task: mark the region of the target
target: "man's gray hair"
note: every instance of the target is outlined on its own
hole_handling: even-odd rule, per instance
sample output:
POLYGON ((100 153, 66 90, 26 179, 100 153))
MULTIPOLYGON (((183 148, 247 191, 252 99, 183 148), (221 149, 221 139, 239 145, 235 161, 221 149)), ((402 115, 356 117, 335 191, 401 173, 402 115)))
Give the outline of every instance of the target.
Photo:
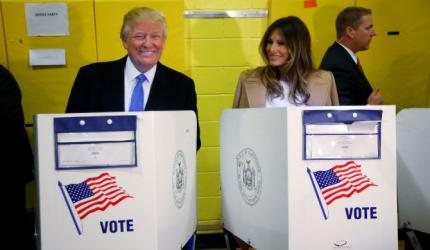
POLYGON ((146 7, 138 7, 132 9, 124 15, 123 22, 120 33, 121 40, 126 40, 129 31, 133 24, 141 22, 152 23, 157 23, 162 25, 163 38, 165 39, 167 35, 167 28, 166 21, 164 15, 160 12, 156 10, 146 7))

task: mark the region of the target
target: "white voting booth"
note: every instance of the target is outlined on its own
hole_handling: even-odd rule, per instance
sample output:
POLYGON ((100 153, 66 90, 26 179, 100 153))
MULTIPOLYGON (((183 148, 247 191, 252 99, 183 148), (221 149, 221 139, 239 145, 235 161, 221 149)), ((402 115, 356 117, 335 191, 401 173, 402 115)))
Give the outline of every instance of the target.
POLYGON ((394 106, 357 106, 352 107, 306 107, 259 109, 240 109, 224 111, 221 121, 221 166, 223 227, 257 249, 355 249, 359 250, 366 249, 397 249, 396 156, 396 127, 394 106))
POLYGON ((130 250, 181 249, 196 230, 196 119, 193 111, 183 111, 169 112, 160 112, 61 114, 35 115, 35 121, 37 168, 38 215, 40 243, 41 250, 75 250, 96 249, 111 250, 126 249, 130 250))
POLYGON ((430 234, 430 184, 429 180, 430 174, 430 169, 429 165, 430 159, 429 149, 430 141, 430 109, 420 108, 406 109, 399 112, 397 116, 398 174, 398 187, 399 213, 400 223, 407 228, 424 232, 430 234))

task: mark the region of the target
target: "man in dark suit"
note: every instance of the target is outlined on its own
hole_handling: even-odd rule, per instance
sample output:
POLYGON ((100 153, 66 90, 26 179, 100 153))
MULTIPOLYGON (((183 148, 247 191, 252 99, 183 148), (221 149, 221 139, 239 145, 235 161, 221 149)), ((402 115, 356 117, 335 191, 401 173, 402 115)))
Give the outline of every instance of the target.
POLYGON ((4 67, 0 64, 0 136, 2 143, 2 149, 0 153, 2 176, 0 183, 0 187, 2 191, 2 210, 3 212, 2 225, 5 229, 2 234, 3 244, 10 244, 14 246, 13 248, 28 249, 35 249, 33 233, 34 229, 27 219, 25 192, 25 184, 33 178, 33 155, 24 125, 24 117, 21 102, 21 93, 18 84, 12 74, 4 67), (20 240, 15 240, 17 236, 20 240))
POLYGON ((356 55, 357 52, 361 51, 368 50, 371 40, 376 34, 374 30, 372 18, 370 9, 359 7, 347 7, 339 13, 336 19, 336 27, 337 39, 332 46, 328 48, 324 56, 320 65, 320 69, 328 70, 332 72, 335 78, 340 105, 364 105, 368 104, 379 105, 383 103, 383 98, 378 89, 373 90, 363 71, 356 55))
MULTIPOLYGON (((193 110, 197 117, 197 99, 193 80, 181 73, 165 66, 159 62, 164 47, 166 36, 166 24, 164 16, 158 11, 144 7, 132 9, 125 15, 120 36, 124 47, 128 52, 127 56, 115 61, 95 63, 82 67, 79 71, 74 83, 69 99, 66 111, 67 113, 90 112, 133 111, 180 110, 193 110), (140 99, 135 97, 140 95, 140 99)), ((197 149, 200 148, 199 126, 197 122, 197 149)))

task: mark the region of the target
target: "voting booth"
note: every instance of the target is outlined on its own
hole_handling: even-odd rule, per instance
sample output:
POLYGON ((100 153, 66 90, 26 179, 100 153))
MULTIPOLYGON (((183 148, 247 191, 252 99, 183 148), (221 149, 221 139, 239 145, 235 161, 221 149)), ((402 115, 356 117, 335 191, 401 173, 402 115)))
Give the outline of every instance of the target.
POLYGON ((228 110, 222 114, 220 132, 221 160, 222 210, 225 229, 257 249, 397 249, 396 156, 395 106, 356 106, 352 107, 311 107, 244 109, 228 110))
POLYGON ((37 160, 36 179, 38 198, 39 243, 42 250, 93 249, 113 250, 124 249, 134 250, 179 249, 192 237, 196 229, 196 117, 192 111, 178 111, 174 112, 158 111, 160 112, 116 113, 55 114, 35 115, 36 151, 37 160))
POLYGON ((398 185, 399 213, 400 224, 406 228, 430 234, 430 184, 429 180, 430 174, 430 169, 429 165, 430 159, 429 149, 430 141, 430 133, 429 129, 430 121, 430 109, 426 108, 415 108, 411 109, 405 109, 399 112, 397 116, 397 123, 398 185))

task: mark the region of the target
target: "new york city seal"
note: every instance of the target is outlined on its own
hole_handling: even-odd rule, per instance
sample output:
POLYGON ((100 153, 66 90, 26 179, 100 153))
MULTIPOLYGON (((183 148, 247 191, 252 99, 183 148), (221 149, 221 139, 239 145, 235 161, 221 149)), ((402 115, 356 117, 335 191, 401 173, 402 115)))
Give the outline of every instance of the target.
POLYGON ((185 198, 186 194, 187 172, 187 168, 184 153, 180 150, 176 153, 173 165, 172 174, 172 188, 174 201, 177 208, 181 208, 184 203, 185 198))
POLYGON ((245 148, 237 154, 236 159, 237 175, 237 179, 240 192, 243 199, 247 204, 251 206, 256 204, 261 196, 262 186, 262 178, 261 169, 256 155, 254 151, 250 148, 245 148))

